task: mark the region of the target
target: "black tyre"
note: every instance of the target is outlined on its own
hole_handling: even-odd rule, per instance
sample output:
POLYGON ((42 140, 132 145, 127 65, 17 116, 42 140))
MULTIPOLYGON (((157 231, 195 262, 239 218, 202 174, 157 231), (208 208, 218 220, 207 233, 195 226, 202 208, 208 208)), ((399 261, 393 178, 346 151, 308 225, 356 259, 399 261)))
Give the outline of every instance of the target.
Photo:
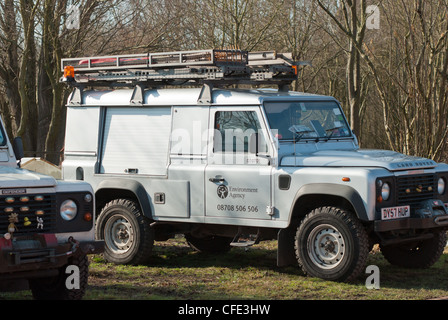
POLYGON ((104 240, 105 244, 104 257, 108 262, 119 264, 146 264, 149 260, 151 255, 154 242, 154 231, 150 225, 150 220, 144 216, 139 207, 135 202, 124 199, 116 199, 106 204, 102 210, 97 221, 96 228, 96 235, 97 239, 104 240))
POLYGON ((59 269, 59 274, 53 277, 34 279, 29 279, 29 285, 34 299, 39 300, 81 300, 85 293, 88 283, 88 273, 89 263, 86 255, 78 255, 80 256, 73 257, 69 259, 69 263, 65 266, 59 269), (77 266, 76 275, 72 269, 67 269, 72 266, 77 266), (74 276, 79 277, 75 282, 68 278, 74 276))
POLYGON ((438 261, 438 260, 442 254, 447 242, 447 237, 445 231, 433 233, 434 237, 430 239, 424 240, 417 243, 381 247, 381 251, 386 260, 390 263, 397 266, 408 268, 428 268, 438 261))
POLYGON ((364 269, 369 250, 369 243, 367 234, 363 226, 354 214, 343 209, 335 207, 322 207, 311 211, 301 222, 297 230, 295 240, 295 250, 297 260, 302 269, 307 275, 333 281, 353 281, 364 269))
POLYGON ((228 252, 231 248, 230 244, 233 238, 218 236, 208 236, 199 238, 193 236, 187 233, 185 236, 187 242, 191 248, 195 250, 200 252, 213 253, 221 253, 228 252))

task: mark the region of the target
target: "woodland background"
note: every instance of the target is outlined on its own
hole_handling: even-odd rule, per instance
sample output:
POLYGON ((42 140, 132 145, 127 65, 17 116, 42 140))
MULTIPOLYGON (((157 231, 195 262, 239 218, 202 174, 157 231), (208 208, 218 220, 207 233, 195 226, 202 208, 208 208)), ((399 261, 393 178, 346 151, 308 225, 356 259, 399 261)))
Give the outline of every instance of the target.
POLYGON ((0 0, 0 109, 9 137, 22 136, 27 156, 39 156, 59 165, 64 140, 65 120, 65 103, 69 90, 58 81, 61 76, 60 59, 68 57, 221 48, 237 48, 250 51, 273 50, 280 52, 292 52, 295 59, 309 61, 313 64, 300 69, 299 80, 293 84, 294 90, 335 96, 341 102, 362 147, 388 149, 443 161, 447 160, 448 106, 448 0, 166 0, 132 0, 126 1, 100 0, 0 0), (72 5, 79 9, 79 28, 68 28, 71 17, 68 10, 72 5), (378 7, 379 16, 374 16, 367 10, 371 4, 378 7))

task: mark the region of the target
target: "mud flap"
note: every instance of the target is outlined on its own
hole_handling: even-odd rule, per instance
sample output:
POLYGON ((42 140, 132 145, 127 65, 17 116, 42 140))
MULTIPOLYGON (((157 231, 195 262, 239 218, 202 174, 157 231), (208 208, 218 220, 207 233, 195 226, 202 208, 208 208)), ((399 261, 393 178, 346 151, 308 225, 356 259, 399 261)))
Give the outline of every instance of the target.
POLYGON ((298 264, 297 260, 295 256, 294 242, 295 234, 295 228, 287 228, 285 229, 281 229, 278 233, 278 239, 277 262, 277 266, 282 267, 294 265, 298 264))

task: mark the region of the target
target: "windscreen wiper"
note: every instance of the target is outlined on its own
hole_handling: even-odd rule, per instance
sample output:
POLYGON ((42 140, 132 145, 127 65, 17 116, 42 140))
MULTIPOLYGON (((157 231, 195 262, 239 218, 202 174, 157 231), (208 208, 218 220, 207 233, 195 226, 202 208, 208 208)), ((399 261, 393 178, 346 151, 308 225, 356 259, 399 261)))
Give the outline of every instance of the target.
POLYGON ((338 126, 336 127, 330 128, 325 130, 326 132, 331 131, 331 132, 328 136, 328 134, 327 132, 327 137, 326 141, 328 141, 333 135, 335 131, 336 130, 341 128, 344 126, 338 126))
POLYGON ((294 143, 296 143, 300 141, 301 139, 305 134, 314 132, 316 131, 304 125, 292 125, 288 130, 294 134, 294 143))

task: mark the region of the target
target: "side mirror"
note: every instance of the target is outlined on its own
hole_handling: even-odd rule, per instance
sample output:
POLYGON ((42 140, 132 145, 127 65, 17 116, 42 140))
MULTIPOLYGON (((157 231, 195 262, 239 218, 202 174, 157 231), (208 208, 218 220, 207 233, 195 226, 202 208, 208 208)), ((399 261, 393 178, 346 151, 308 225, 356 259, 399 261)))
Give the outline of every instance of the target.
POLYGON ((18 161, 22 159, 24 156, 24 152, 22 138, 20 137, 16 137, 15 139, 14 137, 13 143, 12 145, 15 156, 18 161))

